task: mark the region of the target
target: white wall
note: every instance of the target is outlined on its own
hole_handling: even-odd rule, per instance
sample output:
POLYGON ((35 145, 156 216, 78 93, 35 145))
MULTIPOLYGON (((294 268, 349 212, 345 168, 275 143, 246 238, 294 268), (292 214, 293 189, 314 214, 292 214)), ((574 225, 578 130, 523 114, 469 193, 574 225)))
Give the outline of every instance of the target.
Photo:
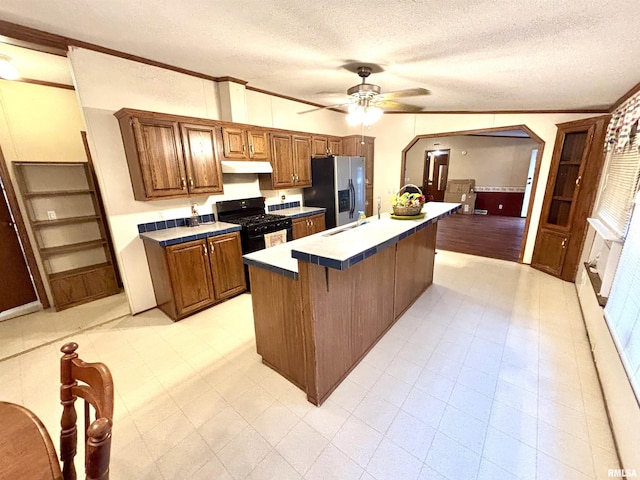
POLYGON ((450 150, 448 179, 462 179, 469 178, 476 179, 476 186, 493 187, 525 187, 532 149, 537 148, 537 142, 527 138, 475 136, 461 135, 421 139, 407 151, 406 170, 406 177, 411 178, 411 183, 421 183, 421 178, 424 162, 424 151, 437 149, 450 150))

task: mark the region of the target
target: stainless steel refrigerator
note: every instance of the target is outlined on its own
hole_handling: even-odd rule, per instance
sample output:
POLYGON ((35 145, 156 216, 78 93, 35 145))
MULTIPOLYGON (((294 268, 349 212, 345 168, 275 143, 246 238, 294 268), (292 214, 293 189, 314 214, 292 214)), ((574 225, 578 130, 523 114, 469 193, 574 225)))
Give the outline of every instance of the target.
POLYGON ((326 215, 325 220, 327 229, 356 221, 360 211, 365 211, 365 162, 364 157, 346 156, 333 156, 324 158, 312 158, 311 163, 312 186, 302 190, 305 206, 321 207, 326 208, 326 215))

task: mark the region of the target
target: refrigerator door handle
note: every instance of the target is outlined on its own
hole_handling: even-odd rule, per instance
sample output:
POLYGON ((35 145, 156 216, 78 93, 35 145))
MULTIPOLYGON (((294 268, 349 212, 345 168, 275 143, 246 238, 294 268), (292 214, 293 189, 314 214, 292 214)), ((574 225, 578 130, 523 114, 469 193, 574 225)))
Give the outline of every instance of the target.
POLYGON ((354 218, 354 214, 356 205, 355 192, 355 188, 352 179, 349 179, 350 197, 351 203, 350 218, 354 218))

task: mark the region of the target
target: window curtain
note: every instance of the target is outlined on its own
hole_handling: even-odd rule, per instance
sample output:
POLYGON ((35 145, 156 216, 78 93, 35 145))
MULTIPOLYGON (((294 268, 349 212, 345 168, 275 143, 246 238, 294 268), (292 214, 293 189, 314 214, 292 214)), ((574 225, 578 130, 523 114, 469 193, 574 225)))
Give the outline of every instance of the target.
POLYGON ((632 97, 614 112, 608 127, 605 142, 605 149, 607 153, 607 161, 600 195, 596 209, 595 216, 605 223, 620 239, 626 237, 634 200, 638 187, 640 175, 640 137, 637 133, 638 125, 640 118, 640 92, 632 97))

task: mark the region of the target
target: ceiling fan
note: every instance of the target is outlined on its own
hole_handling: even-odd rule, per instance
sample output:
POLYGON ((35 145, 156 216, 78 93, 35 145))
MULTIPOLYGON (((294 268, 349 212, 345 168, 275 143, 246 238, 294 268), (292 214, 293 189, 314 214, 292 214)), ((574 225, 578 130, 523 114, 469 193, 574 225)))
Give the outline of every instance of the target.
MULTIPOLYGON (((338 104, 304 111, 298 113, 303 114, 323 109, 346 107, 349 113, 346 119, 353 123, 361 123, 365 126, 371 125, 380 118, 385 110, 390 110, 408 113, 422 111, 422 107, 401 103, 394 100, 399 98, 429 95, 430 91, 424 88, 415 88, 382 93, 380 86, 365 82, 373 70, 372 66, 362 65, 357 66, 356 74, 363 79, 361 83, 347 89, 348 100, 338 104)), ((378 66, 373 66, 377 72, 383 69, 378 66)))

